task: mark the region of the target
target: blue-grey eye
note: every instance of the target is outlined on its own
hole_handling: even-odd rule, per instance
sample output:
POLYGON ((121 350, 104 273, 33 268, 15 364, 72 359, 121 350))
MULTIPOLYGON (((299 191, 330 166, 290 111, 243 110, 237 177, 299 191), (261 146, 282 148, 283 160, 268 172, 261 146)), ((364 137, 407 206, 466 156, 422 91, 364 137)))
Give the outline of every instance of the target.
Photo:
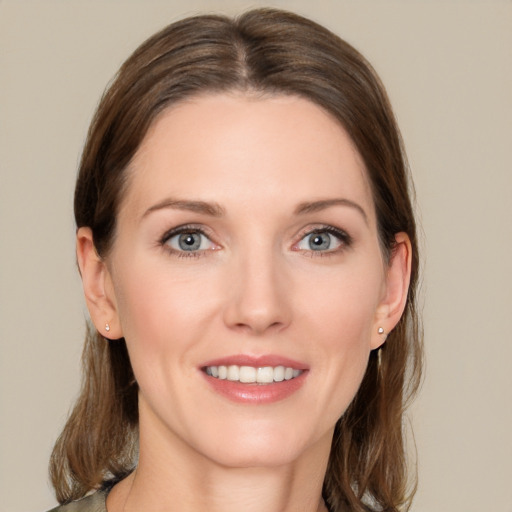
POLYGON ((331 235, 327 233, 318 233, 309 235, 308 245, 311 250, 328 250, 331 245, 331 235))
POLYGON ((336 236, 326 231, 317 231, 306 235, 297 245, 297 249, 319 252, 333 250, 338 248, 342 245, 342 241, 336 236))
POLYGON ((183 251, 190 252, 211 249, 213 245, 211 241, 203 234, 199 232, 185 232, 183 233, 179 233, 169 238, 166 243, 173 249, 177 251, 183 251))

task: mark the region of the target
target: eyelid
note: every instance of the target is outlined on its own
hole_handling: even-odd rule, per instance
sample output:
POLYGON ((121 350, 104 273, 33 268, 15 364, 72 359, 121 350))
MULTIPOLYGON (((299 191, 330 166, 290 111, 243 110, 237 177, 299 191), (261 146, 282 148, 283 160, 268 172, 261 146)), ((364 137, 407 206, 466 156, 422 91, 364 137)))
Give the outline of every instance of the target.
POLYGON ((185 233, 199 233, 205 236, 211 241, 212 237, 208 230, 204 226, 193 224, 185 224, 183 225, 176 226, 168 230, 162 235, 160 239, 160 243, 164 244, 171 238, 174 236, 185 233))
POLYGON ((159 245, 165 248, 165 250, 180 257, 195 257, 202 256, 211 251, 217 250, 221 247, 214 241, 209 229, 205 228, 205 226, 194 224, 184 224, 172 228, 166 231, 159 241, 159 245), (188 234, 186 233, 198 234, 207 238, 213 247, 205 249, 201 249, 190 251, 176 249, 168 243, 173 237, 183 234, 188 234))
POLYGON ((317 253, 317 255, 323 255, 331 253, 336 253, 345 249, 351 246, 353 242, 352 237, 343 229, 330 225, 316 225, 313 227, 310 226, 301 230, 297 236, 298 241, 294 243, 292 249, 300 251, 304 251, 310 253, 317 253), (327 233, 337 238, 341 245, 340 247, 323 251, 316 251, 298 248, 299 243, 303 241, 307 237, 319 233, 327 233))
MULTIPOLYGON (((184 224, 172 228, 166 231, 160 239, 159 244, 164 247, 170 252, 180 256, 199 256, 204 255, 210 251, 213 251, 222 248, 219 244, 215 242, 210 229, 202 225, 194 224, 184 224), (172 237, 186 233, 197 233, 206 237, 214 247, 207 249, 202 249, 191 251, 178 250, 170 246, 168 242, 172 237)), ((327 224, 317 224, 302 229, 297 235, 297 240, 292 246, 292 250, 310 253, 314 253, 319 256, 337 253, 351 247, 353 240, 351 236, 343 229, 327 224), (321 251, 316 251, 299 248, 298 245, 308 236, 313 235, 317 233, 327 233, 335 237, 339 241, 340 246, 333 249, 329 249, 321 251)))

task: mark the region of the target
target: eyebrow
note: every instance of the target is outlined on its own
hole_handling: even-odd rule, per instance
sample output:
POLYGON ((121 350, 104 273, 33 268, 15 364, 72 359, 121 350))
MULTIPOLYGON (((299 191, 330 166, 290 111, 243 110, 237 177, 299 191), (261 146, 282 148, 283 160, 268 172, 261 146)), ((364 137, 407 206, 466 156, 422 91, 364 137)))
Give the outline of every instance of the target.
POLYGON ((316 212, 321 211, 334 206, 347 206, 352 208, 359 212, 362 216, 368 225, 368 217, 364 209, 357 203, 348 199, 342 198, 334 198, 332 199, 319 200, 317 201, 300 203, 295 210, 295 214, 302 215, 316 212))
MULTIPOLYGON (((215 217, 220 217, 225 215, 225 209, 217 203, 211 203, 203 201, 189 200, 182 200, 171 198, 166 198, 146 210, 142 217, 146 217, 151 213, 163 209, 174 209, 194 212, 215 217)), ((368 225, 368 217, 364 209, 357 203, 348 199, 342 198, 329 199, 300 203, 295 210, 295 215, 303 215, 324 210, 334 206, 347 206, 353 208, 361 214, 368 225)))
POLYGON ((143 215, 143 218, 153 212, 164 209, 174 209, 194 212, 215 217, 220 217, 225 214, 225 210, 219 204, 193 200, 180 200, 171 198, 167 198, 163 200, 147 209, 143 215))

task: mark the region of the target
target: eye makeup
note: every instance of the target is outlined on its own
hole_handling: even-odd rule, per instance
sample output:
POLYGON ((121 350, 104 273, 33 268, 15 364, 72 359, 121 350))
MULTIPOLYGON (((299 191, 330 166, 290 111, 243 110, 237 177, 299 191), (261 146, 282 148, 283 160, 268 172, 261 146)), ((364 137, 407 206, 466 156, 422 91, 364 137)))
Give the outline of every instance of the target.
POLYGON ((353 239, 346 231, 331 225, 319 225, 314 228, 308 227, 301 231, 299 235, 299 241, 292 246, 292 250, 305 252, 309 256, 313 257, 317 256, 322 257, 336 255, 353 246, 353 239))
MULTIPOLYGON (((202 225, 194 224, 185 224, 168 229, 159 240, 159 244, 170 254, 181 258, 207 256, 212 251, 220 250, 221 246, 213 241, 209 230, 202 225)), ((352 237, 344 230, 328 224, 303 228, 297 237, 298 241, 291 246, 292 251, 301 252, 311 257, 318 257, 333 256, 342 252, 351 247, 353 243, 352 237)))
POLYGON ((178 226, 167 231, 160 239, 159 244, 170 254, 181 258, 205 256, 209 251, 217 251, 220 247, 212 241, 210 236, 202 226, 193 224, 187 224, 178 226))

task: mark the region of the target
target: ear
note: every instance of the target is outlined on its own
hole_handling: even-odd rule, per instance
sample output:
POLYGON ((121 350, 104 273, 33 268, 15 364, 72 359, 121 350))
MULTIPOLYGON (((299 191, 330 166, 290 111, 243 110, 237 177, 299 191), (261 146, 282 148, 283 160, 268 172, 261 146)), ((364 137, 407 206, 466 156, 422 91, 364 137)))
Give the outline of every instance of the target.
POLYGON ((95 248, 91 229, 87 227, 81 227, 77 231, 76 253, 82 281, 85 298, 92 322, 101 335, 109 339, 118 339, 123 337, 118 315, 117 305, 111 275, 104 260, 98 254, 95 248))
POLYGON ((385 287, 382 300, 377 308, 374 327, 372 335, 371 348, 375 349, 381 346, 385 341, 387 336, 398 323, 403 313, 406 304, 410 280, 412 252, 410 240, 406 233, 400 232, 395 235, 395 242, 386 271, 385 287), (384 332, 378 332, 380 328, 384 332))

